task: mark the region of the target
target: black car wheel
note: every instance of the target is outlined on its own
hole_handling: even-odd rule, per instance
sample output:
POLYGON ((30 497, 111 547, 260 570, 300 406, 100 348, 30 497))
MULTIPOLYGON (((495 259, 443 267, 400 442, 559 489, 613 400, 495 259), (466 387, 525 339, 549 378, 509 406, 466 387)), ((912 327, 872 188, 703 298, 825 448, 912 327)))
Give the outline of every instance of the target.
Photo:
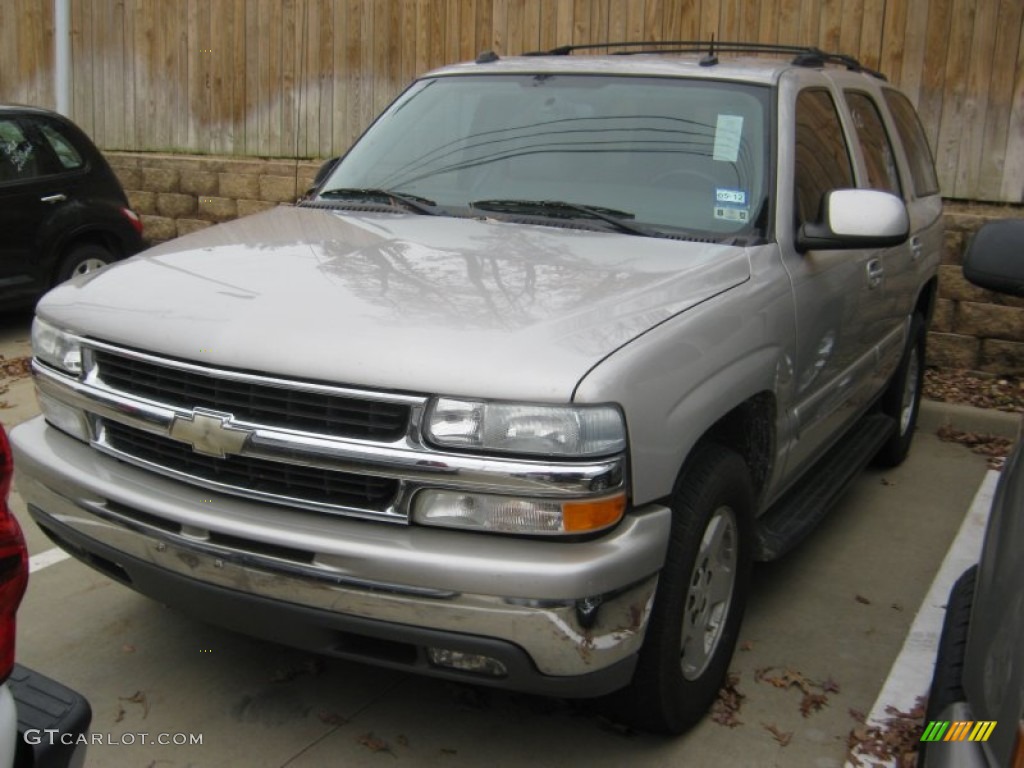
POLYGON ((63 282, 73 277, 94 271, 114 261, 114 256, 104 247, 94 244, 85 244, 74 247, 61 263, 57 273, 55 284, 63 282))
POLYGON ((660 576, 654 605, 632 685, 612 698, 616 717, 645 730, 677 734, 689 729, 705 715, 724 681, 738 635, 746 601, 751 563, 751 534, 754 494, 748 469, 737 453, 716 445, 700 446, 682 475, 672 496, 673 520, 667 560, 660 576))

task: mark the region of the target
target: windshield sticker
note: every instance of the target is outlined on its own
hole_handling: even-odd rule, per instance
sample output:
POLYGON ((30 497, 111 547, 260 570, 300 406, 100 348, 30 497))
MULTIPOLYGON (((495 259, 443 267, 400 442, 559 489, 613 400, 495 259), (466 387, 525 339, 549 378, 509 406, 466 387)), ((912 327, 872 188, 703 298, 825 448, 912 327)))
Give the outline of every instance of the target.
POLYGON ((716 203, 726 203, 742 205, 746 205, 746 192, 743 190, 728 189, 722 188, 716 188, 716 203))
POLYGON ((747 223, 749 220, 750 210, 747 206, 718 202, 714 209, 714 219, 740 223, 747 223))
POLYGON ((738 158, 742 136, 743 120, 742 116, 719 114, 717 121, 713 152, 713 159, 717 161, 736 162, 738 158))

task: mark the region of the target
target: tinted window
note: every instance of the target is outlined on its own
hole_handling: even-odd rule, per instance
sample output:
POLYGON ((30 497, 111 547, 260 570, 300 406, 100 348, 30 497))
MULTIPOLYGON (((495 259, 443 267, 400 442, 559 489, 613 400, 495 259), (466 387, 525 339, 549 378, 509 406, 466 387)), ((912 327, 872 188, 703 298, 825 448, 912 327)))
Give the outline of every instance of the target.
POLYGON ((733 234, 753 228, 766 199, 768 175, 768 88, 740 84, 664 78, 558 75, 446 76, 416 83, 390 108, 340 162, 320 194, 347 188, 384 188, 424 197, 447 209, 464 212, 472 203, 497 200, 560 201, 618 211, 636 223, 658 228, 733 234))
POLYGON ((906 153, 911 172, 915 194, 919 197, 938 194, 939 186, 930 149, 922 126, 916 112, 910 102, 902 93, 887 88, 884 93, 906 153))
POLYGON ((855 187, 849 153, 835 105, 828 91, 821 89, 804 90, 797 96, 796 113, 795 180, 796 206, 802 221, 817 220, 822 197, 825 193, 834 189, 855 187))
POLYGON ((60 131, 59 127, 46 122, 39 124, 40 132, 57 157, 63 169, 70 170, 81 168, 84 164, 82 157, 67 137, 60 131))
POLYGON ((38 168, 39 162, 37 149, 28 138, 19 123, 9 119, 0 119, 0 183, 31 179, 38 175, 38 168))
POLYGON ((893 149, 878 109, 873 100, 867 94, 856 92, 845 92, 845 98, 855 125, 858 140, 867 165, 868 183, 871 188, 886 191, 901 196, 901 187, 893 149))

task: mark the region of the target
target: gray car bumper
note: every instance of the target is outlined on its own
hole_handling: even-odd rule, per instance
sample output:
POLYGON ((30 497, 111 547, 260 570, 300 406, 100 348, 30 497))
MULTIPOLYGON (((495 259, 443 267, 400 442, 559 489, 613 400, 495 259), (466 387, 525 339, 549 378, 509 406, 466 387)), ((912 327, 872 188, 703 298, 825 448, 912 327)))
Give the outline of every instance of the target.
POLYGON ((478 654, 501 660, 508 674, 479 681, 511 688, 564 695, 597 695, 627 683, 643 636, 667 542, 670 511, 658 505, 638 510, 605 537, 581 542, 535 541, 351 520, 218 495, 123 464, 47 426, 40 417, 12 431, 19 488, 38 524, 71 553, 141 592, 223 625, 333 655, 356 658, 390 666, 413 666, 431 674, 454 677, 459 673, 430 664, 429 647, 478 654))

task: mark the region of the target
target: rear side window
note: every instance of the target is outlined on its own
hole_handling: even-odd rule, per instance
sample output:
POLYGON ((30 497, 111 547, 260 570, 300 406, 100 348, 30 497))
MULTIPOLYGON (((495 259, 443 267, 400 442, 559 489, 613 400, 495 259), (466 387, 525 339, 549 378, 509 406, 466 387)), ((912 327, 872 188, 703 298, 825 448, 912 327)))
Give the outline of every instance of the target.
POLYGON ((67 137, 57 127, 46 122, 42 122, 38 126, 42 135, 57 157, 63 170, 72 170, 80 168, 84 165, 82 156, 67 137))
POLYGON ((29 180, 39 175, 39 160, 36 146, 31 142, 19 123, 8 119, 0 119, 0 183, 29 180))
POLYGON ((853 173, 848 149, 835 105, 829 92, 823 89, 808 89, 798 95, 796 105, 795 188, 796 198, 796 208, 802 221, 817 220, 823 195, 831 190, 854 187, 853 173))
POLYGON ((858 140, 866 163, 868 175, 868 183, 871 188, 890 192, 898 196, 902 195, 900 182, 893 149, 876 104, 868 95, 858 92, 845 92, 845 98, 855 126, 858 140))
POLYGON ((921 197, 939 194, 939 185, 934 167, 933 158, 924 131, 916 112, 907 98, 900 92, 885 88, 885 98, 893 117, 899 134, 907 155, 916 196, 921 197))

